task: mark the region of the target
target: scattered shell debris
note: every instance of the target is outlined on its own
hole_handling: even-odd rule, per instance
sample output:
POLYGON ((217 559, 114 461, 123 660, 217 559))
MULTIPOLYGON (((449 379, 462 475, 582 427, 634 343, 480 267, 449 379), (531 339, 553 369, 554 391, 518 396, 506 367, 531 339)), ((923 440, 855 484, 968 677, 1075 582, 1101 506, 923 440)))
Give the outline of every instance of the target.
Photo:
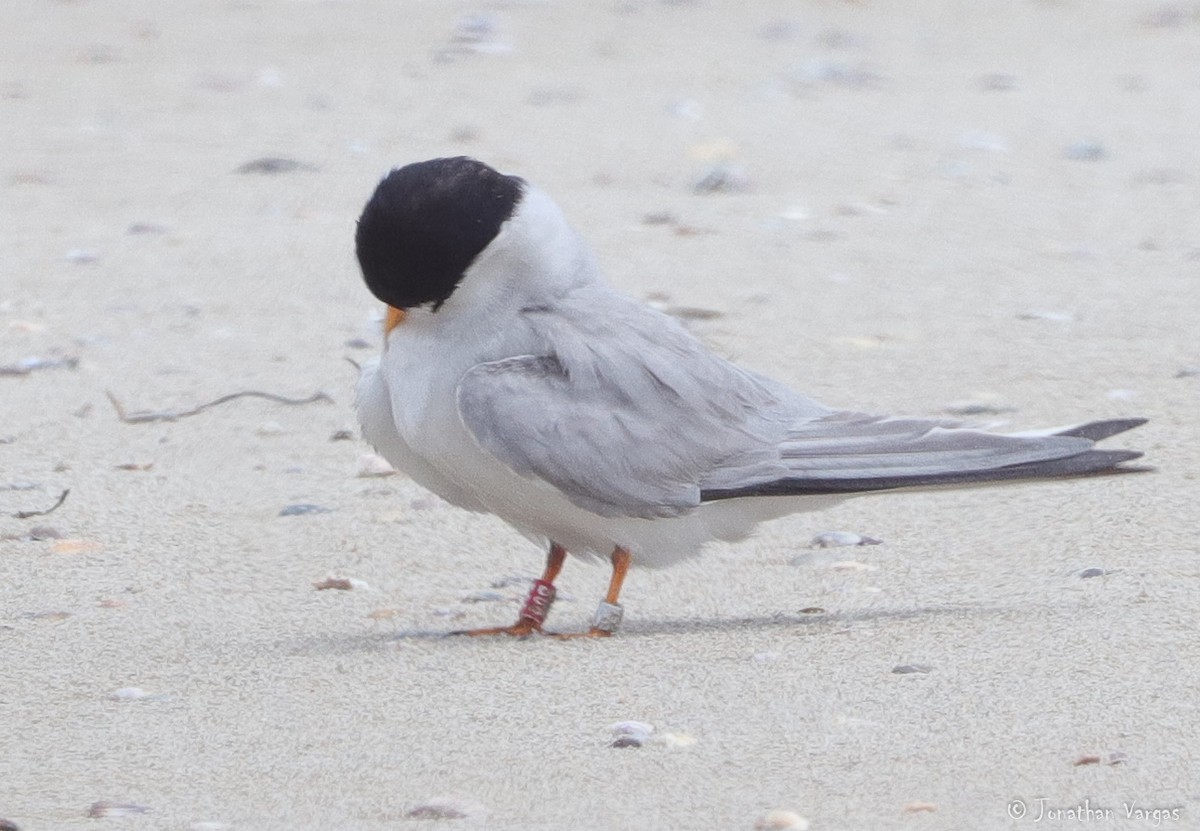
POLYGON ((932 666, 921 664, 902 664, 894 667, 891 671, 894 674, 927 674, 932 672, 932 666))
POLYGON ((97 801, 92 804, 87 813, 87 817, 94 818, 127 817, 148 813, 151 809, 146 806, 133 803, 121 803, 105 801, 97 801))
POLYGON ((810 820, 793 811, 776 809, 761 816, 755 821, 753 828, 757 831, 807 831, 810 827, 810 820))
POLYGON ((818 534, 810 542, 810 548, 825 548, 851 546, 881 545, 882 540, 858 534, 853 532, 839 531, 830 531, 818 534))
POLYGON ((366 590, 370 586, 364 581, 354 578, 339 577, 331 575, 322 580, 311 583, 315 589, 319 591, 328 590, 339 590, 343 591, 358 590, 366 590))

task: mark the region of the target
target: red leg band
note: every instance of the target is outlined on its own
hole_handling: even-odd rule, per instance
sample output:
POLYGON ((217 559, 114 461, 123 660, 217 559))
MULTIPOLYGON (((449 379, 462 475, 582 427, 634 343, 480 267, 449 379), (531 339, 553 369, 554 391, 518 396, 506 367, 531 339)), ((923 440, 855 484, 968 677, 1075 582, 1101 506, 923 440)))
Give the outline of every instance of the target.
POLYGON ((519 616, 520 620, 529 621, 539 628, 543 624, 556 595, 556 589, 551 582, 541 579, 535 579, 532 587, 519 616))

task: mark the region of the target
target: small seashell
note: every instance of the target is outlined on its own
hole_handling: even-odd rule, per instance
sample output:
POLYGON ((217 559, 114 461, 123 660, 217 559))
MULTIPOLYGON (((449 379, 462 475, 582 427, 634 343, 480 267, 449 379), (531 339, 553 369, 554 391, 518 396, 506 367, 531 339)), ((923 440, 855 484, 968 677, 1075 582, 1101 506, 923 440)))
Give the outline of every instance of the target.
POLYGON ((313 504, 303 503, 299 503, 286 506, 280 510, 278 516, 284 517, 289 516, 299 516, 332 512, 332 509, 313 504))
POLYGON ((387 460, 377 454, 367 452, 359 457, 356 477, 361 478, 381 478, 395 475, 397 471, 387 460))
POLYGON ((1071 144, 1065 149, 1063 155, 1068 159, 1082 161, 1099 161, 1105 159, 1108 154, 1106 149, 1102 143, 1095 139, 1082 139, 1071 144))
POLYGON ((648 723, 637 721, 621 721, 610 726, 610 730, 615 736, 609 747, 618 748, 639 748, 648 740, 654 732, 654 727, 648 723))
POLYGON ((97 602, 97 607, 110 609, 123 608, 127 605, 127 601, 115 598, 104 598, 97 602))
POLYGON ((312 584, 314 588, 319 591, 326 590, 340 590, 344 591, 355 590, 364 590, 369 588, 367 582, 353 578, 336 577, 331 575, 323 580, 317 581, 312 584))
POLYGON ((255 431, 256 434, 263 437, 282 435, 287 432, 285 428, 277 422, 273 421, 267 421, 259 424, 255 431))
POLYGON ((932 666, 921 664, 904 664, 896 666, 892 670, 892 674, 929 674, 932 670, 932 666))
POLYGON ((964 400, 943 405, 943 411, 949 414, 962 417, 968 416, 997 415, 1014 412, 1016 407, 996 401, 974 400, 964 400))
POLYGON ((340 429, 333 432, 330 436, 329 441, 333 442, 336 441, 341 441, 352 440, 354 437, 354 433, 348 429, 340 429))
POLYGON ((150 811, 149 807, 131 803, 116 803, 105 801, 98 801, 91 805, 87 815, 91 818, 123 817, 144 814, 150 811))
POLYGON ((368 618, 376 621, 379 621, 391 619, 401 614, 401 610, 393 608, 382 608, 371 611, 367 615, 368 618))
POLYGON ((50 546, 49 553, 56 554, 76 554, 94 552, 100 550, 102 546, 98 543, 90 540, 82 539, 61 539, 50 546))
POLYGON ((315 172, 318 168, 314 165, 287 158, 277 157, 263 157, 245 163, 236 168, 235 173, 246 174, 276 175, 301 171, 310 172, 315 172))
POLYGON ((1107 573, 1103 568, 1097 567, 1089 567, 1078 572, 1078 576, 1083 579, 1099 577, 1106 575, 1107 573))
POLYGON ((100 261, 100 254, 96 250, 81 248, 75 248, 67 251, 63 258, 65 261, 78 264, 91 264, 100 261))
POLYGON ((405 817, 411 819, 430 819, 434 820, 463 819, 481 816, 487 813, 481 805, 463 799, 455 798, 438 797, 426 801, 415 806, 406 812, 405 817))
POLYGON ((773 810, 756 819, 754 826, 755 831, 808 831, 810 824, 809 820, 792 811, 786 810, 773 810))
POLYGON ((126 233, 130 235, 158 235, 165 234, 168 229, 164 226, 159 224, 146 222, 133 222, 126 229, 126 233))
POLYGON ((1023 320, 1041 320, 1055 322, 1070 322, 1074 320, 1074 315, 1068 312, 1044 310, 1033 310, 1018 314, 1017 318, 1023 320))
POLYGON ((140 700, 151 697, 151 694, 138 687, 124 687, 113 691, 109 697, 115 700, 130 701, 140 700))
POLYGON ((857 534, 852 532, 839 531, 821 532, 810 541, 810 548, 823 548, 847 546, 860 546, 881 544, 881 540, 857 534))
POLYGON ((61 539, 61 533, 56 529, 50 526, 39 525, 30 528, 27 535, 30 539, 35 541, 51 539, 61 539))
POLYGON ((931 802, 919 801, 904 803, 902 810, 907 813, 931 813, 937 811, 937 805, 931 802))
POLYGON ((1102 758, 1098 755, 1088 755, 1083 755, 1077 758, 1073 764, 1075 766, 1083 766, 1099 764, 1102 758))
POLYGON ((723 193, 735 193, 748 191, 750 187, 750 179, 740 165, 725 162, 721 162, 708 167, 694 182, 691 189, 698 194, 723 193))

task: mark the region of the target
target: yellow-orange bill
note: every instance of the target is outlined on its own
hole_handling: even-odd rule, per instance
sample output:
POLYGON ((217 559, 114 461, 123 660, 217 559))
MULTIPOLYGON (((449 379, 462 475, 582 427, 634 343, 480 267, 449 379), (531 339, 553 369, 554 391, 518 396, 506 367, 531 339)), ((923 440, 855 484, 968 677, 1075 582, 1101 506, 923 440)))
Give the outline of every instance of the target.
POLYGON ((384 332, 385 336, 402 323, 406 316, 406 310, 388 306, 384 326, 384 332))

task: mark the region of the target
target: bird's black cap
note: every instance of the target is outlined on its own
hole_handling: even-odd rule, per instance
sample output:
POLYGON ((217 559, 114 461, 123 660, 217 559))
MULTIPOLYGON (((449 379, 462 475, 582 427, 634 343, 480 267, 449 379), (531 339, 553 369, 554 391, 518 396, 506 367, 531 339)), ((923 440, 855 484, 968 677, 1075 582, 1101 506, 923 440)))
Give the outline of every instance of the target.
POLYGON ((380 182, 357 222, 356 253, 367 286, 375 297, 392 307, 404 309, 432 303, 435 312, 454 291, 467 268, 495 237, 504 223, 513 215, 525 182, 518 177, 504 175, 478 161, 464 156, 419 162, 393 170, 380 182))

